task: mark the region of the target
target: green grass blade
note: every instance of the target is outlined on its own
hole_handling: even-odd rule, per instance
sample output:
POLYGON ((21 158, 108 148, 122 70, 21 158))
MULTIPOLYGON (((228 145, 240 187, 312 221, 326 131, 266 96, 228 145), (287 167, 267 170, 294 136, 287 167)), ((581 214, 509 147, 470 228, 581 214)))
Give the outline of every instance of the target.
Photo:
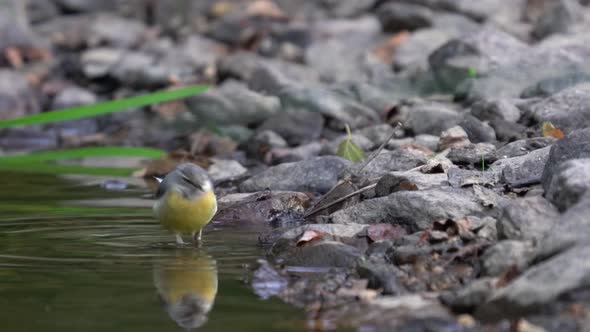
POLYGON ((102 176, 125 177, 131 176, 133 172, 138 169, 132 168, 98 167, 91 167, 76 165, 64 165, 52 163, 25 163, 11 162, 9 163, 0 163, 0 171, 8 171, 24 173, 51 174, 57 175, 76 174, 85 175, 102 176))
POLYGON ((21 164, 26 163, 36 163, 40 162, 91 157, 133 157, 160 158, 166 154, 164 151, 150 148, 132 147, 87 147, 85 148, 36 152, 20 155, 14 155, 0 156, 0 164, 11 163, 17 163, 21 164))
POLYGON ((206 90, 208 86, 201 85, 188 87, 172 90, 157 92, 145 95, 127 98, 90 105, 30 115, 14 119, 0 120, 0 129, 22 126, 44 124, 84 118, 106 114, 133 108, 146 106, 157 103, 164 102, 187 97, 197 94, 206 90))

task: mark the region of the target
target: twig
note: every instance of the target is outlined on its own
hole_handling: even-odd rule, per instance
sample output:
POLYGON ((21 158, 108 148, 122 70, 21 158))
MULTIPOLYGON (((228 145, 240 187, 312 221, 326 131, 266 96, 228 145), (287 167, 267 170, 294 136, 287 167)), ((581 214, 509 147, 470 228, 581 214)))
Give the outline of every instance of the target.
POLYGON ((376 187, 377 183, 376 183, 369 185, 349 194, 346 195, 321 207, 316 209, 314 208, 312 211, 305 213, 304 218, 306 218, 312 215, 324 210, 350 198, 356 195, 368 190, 376 187))
POLYGON ((380 145, 378 149, 369 156, 357 170, 355 170, 354 175, 358 175, 368 164, 376 158, 385 147, 388 143, 395 135, 397 129, 401 128, 402 125, 399 121, 396 126, 393 128, 392 132, 388 138, 380 145))

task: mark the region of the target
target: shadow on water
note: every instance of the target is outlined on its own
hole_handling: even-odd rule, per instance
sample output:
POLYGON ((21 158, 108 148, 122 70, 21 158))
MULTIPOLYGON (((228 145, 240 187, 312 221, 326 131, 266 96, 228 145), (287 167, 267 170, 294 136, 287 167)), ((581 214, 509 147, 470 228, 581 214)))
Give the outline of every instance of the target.
POLYGON ((3 331, 180 331, 189 329, 203 331, 269 331, 302 330, 303 314, 275 299, 263 300, 257 298, 243 280, 247 273, 245 267, 264 254, 257 246, 257 236, 266 226, 212 223, 205 230, 203 248, 175 248, 173 236, 164 231, 152 218, 149 200, 137 199, 148 193, 142 187, 134 187, 121 191, 107 191, 97 185, 50 176, 7 173, 0 175, 5 180, 0 188, 0 317, 3 331))

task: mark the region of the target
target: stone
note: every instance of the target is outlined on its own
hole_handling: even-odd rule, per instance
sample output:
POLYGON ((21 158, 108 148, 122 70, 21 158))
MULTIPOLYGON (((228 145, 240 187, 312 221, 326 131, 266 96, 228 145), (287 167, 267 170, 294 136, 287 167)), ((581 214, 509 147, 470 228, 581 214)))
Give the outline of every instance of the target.
POLYGON ((409 3, 391 2, 379 7, 377 12, 377 16, 385 32, 396 32, 410 30, 416 30, 431 27, 433 24, 435 13, 430 9, 424 6, 409 3))
POLYGON ((414 185, 420 190, 438 187, 445 186, 447 182, 447 176, 443 173, 431 174, 427 174, 417 171, 400 171, 398 172, 394 171, 383 176, 377 183, 375 190, 376 196, 379 197, 387 196, 395 191, 399 191, 401 189, 409 190, 406 185, 400 183, 405 180, 409 186, 414 185))
POLYGON ((284 258, 287 265, 295 266, 320 267, 353 268, 360 260, 363 254, 356 248, 339 242, 331 241, 320 241, 322 242, 312 243, 298 247, 293 248, 284 258))
POLYGON ((552 147, 541 180, 545 191, 548 191, 554 175, 557 171, 562 163, 571 159, 590 158, 590 128, 585 128, 573 132, 561 139, 554 145, 552 147))
POLYGON ((441 133, 438 145, 438 150, 441 151, 448 149, 452 147, 460 147, 468 145, 471 143, 467 134, 463 128, 459 126, 455 126, 446 130, 441 133))
POLYGON ((269 189, 274 190, 283 190, 306 191, 325 193, 337 183, 339 173, 351 165, 350 161, 334 156, 323 156, 297 162, 289 163, 273 166, 243 182, 239 187, 241 192, 251 192, 269 189))
POLYGON ((537 39, 543 39, 553 34, 560 33, 566 33, 571 30, 573 25, 580 21, 583 18, 581 5, 577 1, 563 0, 556 0, 552 5, 545 9, 534 23, 531 33, 532 36, 537 39))
POLYGON ((27 2, 27 12, 29 19, 32 24, 37 24, 41 22, 45 22, 54 18, 60 13, 56 4, 52 2, 43 0, 31 0, 27 2))
POLYGON ((263 224, 273 223, 278 224, 283 220, 292 223, 294 219, 301 218, 306 209, 310 207, 310 197, 300 192, 280 191, 262 191, 264 192, 229 194, 218 198, 218 212, 215 217, 217 221, 238 222, 244 224, 254 224, 258 223, 263 224))
POLYGON ((260 94, 247 88, 244 84, 232 80, 224 82, 218 89, 210 89, 204 92, 186 99, 189 112, 194 116, 195 122, 199 124, 214 123, 217 125, 227 125, 231 124, 250 125, 260 124, 271 116, 278 113, 280 109, 279 101, 276 97, 260 94))
POLYGON ((542 79, 529 86, 522 91, 521 96, 523 98, 533 98, 540 97, 545 98, 550 96, 570 87, 583 83, 590 82, 590 73, 575 71, 573 72, 567 72, 560 75, 556 75, 552 77, 542 79))
POLYGON ((468 136, 470 141, 474 143, 496 143, 496 134, 494 129, 490 125, 485 122, 483 122, 473 116, 469 114, 465 114, 462 121, 457 124, 464 129, 468 136))
POLYGON ((554 95, 542 100, 531 106, 531 114, 534 120, 540 123, 547 121, 566 133, 569 133, 575 130, 590 127, 590 97, 590 83, 582 83, 561 91, 554 95))
POLYGON ((216 159, 210 159, 214 162, 207 170, 209 175, 215 184, 217 183, 235 179, 243 175, 247 172, 247 169, 238 162, 234 160, 230 160, 216 159))
POLYGON ((483 163, 486 165, 491 163, 496 160, 496 149, 494 145, 487 143, 480 143, 476 144, 471 144, 464 146, 451 148, 450 152, 448 153, 447 158, 456 164, 480 165, 483 163))
POLYGON ((461 37, 451 40, 439 48, 429 56, 429 61, 430 67, 439 83, 452 91, 461 83, 470 77, 470 73, 476 72, 478 76, 484 75, 493 69, 514 62, 516 57, 527 52, 528 46, 506 33, 488 26, 461 37))
POLYGON ((115 9, 117 5, 117 0, 109 0, 101 1, 97 2, 92 0, 56 0, 55 2, 62 8, 67 11, 72 12, 91 12, 110 9, 115 9))
POLYGON ((458 124, 460 120, 460 117, 457 111, 447 105, 438 103, 420 103, 408 107, 406 119, 403 121, 404 127, 409 129, 416 135, 422 134, 439 135, 444 131, 458 124))
POLYGON ((534 248, 530 243, 513 240, 503 240, 486 249, 480 259, 482 268, 482 274, 485 276, 498 277, 512 269, 516 269, 518 271, 524 271, 528 266, 534 256, 534 248))
POLYGON ((545 194, 546 198, 557 207, 560 212, 564 212, 572 206, 576 205, 582 198, 585 194, 590 192, 590 158, 583 159, 573 159, 566 161, 559 166, 551 181, 547 187, 545 194))
POLYGON ((496 153, 498 160, 526 155, 533 151, 547 147, 549 147, 557 141, 557 139, 552 137, 534 137, 536 138, 525 139, 512 142, 505 145, 499 148, 496 153))
POLYGON ((547 160, 548 160, 551 147, 546 147, 544 148, 535 150, 525 155, 509 158, 500 159, 494 162, 490 167, 491 171, 501 175, 501 181, 514 188, 517 187, 528 186, 540 183, 547 160))
POLYGON ((306 112, 281 112, 270 117, 259 126, 256 130, 271 130, 280 134, 287 142, 289 146, 295 146, 308 143, 317 140, 321 135, 325 122, 324 118, 321 114, 312 112, 306 112))
POLYGON ((319 113, 336 123, 330 123, 334 129, 344 129, 344 125, 347 124, 353 129, 369 125, 378 121, 378 116, 376 112, 350 98, 326 89, 317 88, 291 88, 283 90, 279 95, 280 100, 283 110, 296 112, 301 111, 309 111, 319 113))
POLYGON ((494 100, 486 100, 477 102, 472 105, 470 111, 472 115, 483 121, 489 121, 499 119, 514 123, 518 121, 521 116, 521 112, 511 100, 507 99, 496 99, 494 100))
POLYGON ((492 187, 496 185, 499 181, 499 176, 497 173, 486 171, 471 170, 467 170, 456 167, 452 167, 447 171, 448 182, 451 186, 457 188, 471 186, 476 185, 492 187))
POLYGON ((107 46, 117 48, 131 48, 138 45, 144 37, 147 29, 145 25, 140 21, 127 17, 125 18, 105 13, 99 15, 91 22, 88 40, 87 41, 90 47, 103 46, 107 46))
POLYGON ((0 70, 0 119, 8 119, 17 118, 25 115, 38 113, 41 109, 40 101, 38 99, 34 91, 23 74, 7 70, 0 70))
POLYGON ((108 75, 114 66, 116 66, 122 58, 124 54, 122 50, 104 47, 105 48, 97 48, 88 50, 82 53, 81 58, 81 63, 83 72, 86 77, 93 79, 104 77, 108 75))
POLYGON ((142 52, 128 51, 130 52, 124 52, 115 64, 109 68, 109 75, 115 78, 125 85, 137 88, 160 88, 170 84, 172 73, 168 71, 165 67, 159 65, 156 58, 149 54, 142 52))
POLYGON ((363 128, 356 131, 353 133, 361 135, 367 138, 372 142, 374 146, 379 146, 383 144, 392 133, 393 129, 389 124, 379 124, 363 128))
POLYGON ((343 224, 358 223, 364 224, 387 223, 398 224, 403 226, 410 231, 423 230, 431 226, 432 222, 443 219, 457 219, 469 215, 480 213, 485 209, 477 201, 474 195, 467 191, 446 187, 448 188, 435 188, 417 191, 399 191, 388 196, 366 200, 358 204, 331 214, 330 218, 333 223, 343 224))
POLYGON ((547 305, 551 304, 560 297, 576 290, 582 289, 590 285, 590 262, 586 259, 590 253, 590 246, 586 245, 572 248, 530 268, 505 287, 494 290, 493 296, 476 310, 476 317, 487 321, 521 317, 525 315, 538 312, 547 305))
POLYGON ((428 55, 430 54, 449 40, 452 36, 448 33, 435 28, 426 28, 415 31, 409 35, 408 39, 407 39, 396 48, 393 58, 393 68, 399 70, 410 69, 408 70, 425 69, 428 67, 428 55))
POLYGON ((279 164, 287 162, 293 162, 311 158, 319 155, 319 154, 323 147, 323 144, 319 142, 312 142, 293 148, 275 148, 270 151, 269 152, 271 156, 271 164, 279 164))
POLYGON ((540 240, 550 231, 553 226, 559 223, 560 219, 559 214, 555 208, 546 200, 541 196, 527 198, 514 200, 502 207, 502 211, 497 224, 498 234, 500 239, 522 240, 540 240))
POLYGON ((485 302, 492 296, 497 280, 494 278, 481 278, 471 282, 465 286, 451 291, 443 292, 440 297, 442 303, 451 308, 454 312, 461 313, 465 313, 472 312, 477 307, 485 302))
POLYGON ((256 133, 252 136, 246 144, 246 152, 249 157, 261 160, 266 156, 266 154, 274 148, 287 148, 287 143, 280 135, 273 131, 269 130, 264 130, 256 133))
POLYGON ((368 280, 368 288, 373 289, 381 290, 382 294, 387 295, 400 295, 406 292, 404 288, 396 275, 403 275, 403 272, 398 268, 390 264, 384 264, 365 262, 366 263, 359 264, 357 268, 357 272, 360 277, 368 280))
POLYGON ((426 158, 424 154, 412 150, 400 149, 392 151, 382 150, 372 161, 368 163, 364 169, 357 175, 366 178, 377 178, 393 171, 406 171, 422 165, 426 163, 426 158))
POLYGON ((61 91, 55 96, 51 106, 53 110, 65 109, 77 106, 96 104, 99 98, 92 92, 86 89, 80 87, 74 86, 69 87, 61 91))

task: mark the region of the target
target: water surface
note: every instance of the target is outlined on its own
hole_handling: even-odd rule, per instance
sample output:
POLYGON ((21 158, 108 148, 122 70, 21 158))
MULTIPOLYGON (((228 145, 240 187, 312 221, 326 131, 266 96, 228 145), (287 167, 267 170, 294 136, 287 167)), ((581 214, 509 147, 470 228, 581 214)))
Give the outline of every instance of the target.
POLYGON ((3 331, 180 331, 199 326, 198 331, 296 331, 304 329, 303 314, 276 299, 263 300, 256 297, 244 281, 248 274, 247 267, 264 254, 256 245, 258 234, 265 226, 214 223, 206 228, 202 248, 176 248, 172 235, 161 229, 151 216, 150 201, 142 198, 149 190, 139 187, 116 191, 102 189, 100 179, 67 178, 50 175, 3 173, 0 189, 0 319, 3 331))

